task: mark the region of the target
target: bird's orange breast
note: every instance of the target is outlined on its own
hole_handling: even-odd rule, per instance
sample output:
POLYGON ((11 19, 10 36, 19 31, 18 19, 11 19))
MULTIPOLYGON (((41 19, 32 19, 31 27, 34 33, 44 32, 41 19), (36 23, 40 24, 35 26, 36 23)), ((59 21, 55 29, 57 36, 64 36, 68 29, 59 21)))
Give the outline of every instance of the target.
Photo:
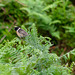
POLYGON ((17 35, 21 38, 22 37, 24 37, 24 35, 20 33, 17 31, 16 30, 17 35))
POLYGON ((20 37, 21 37, 19 32, 16 31, 17 35, 20 37))

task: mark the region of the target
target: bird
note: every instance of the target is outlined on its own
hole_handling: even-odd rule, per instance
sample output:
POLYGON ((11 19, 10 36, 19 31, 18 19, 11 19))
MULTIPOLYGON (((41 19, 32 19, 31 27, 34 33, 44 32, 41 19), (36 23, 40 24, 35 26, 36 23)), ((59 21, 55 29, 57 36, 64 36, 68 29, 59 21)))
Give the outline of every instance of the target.
POLYGON ((23 38, 27 36, 29 34, 27 32, 19 27, 16 27, 14 28, 18 36, 18 37, 23 38))

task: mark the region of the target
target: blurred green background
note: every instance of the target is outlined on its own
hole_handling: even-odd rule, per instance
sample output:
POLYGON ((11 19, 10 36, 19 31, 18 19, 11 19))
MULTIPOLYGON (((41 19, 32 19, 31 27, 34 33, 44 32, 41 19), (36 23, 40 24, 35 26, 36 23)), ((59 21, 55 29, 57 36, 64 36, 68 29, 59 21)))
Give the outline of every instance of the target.
MULTIPOLYGON (((74 1, 72 0, 68 1, 70 0, 0 0, 0 44, 5 45, 6 41, 12 41, 16 36, 17 38, 16 32, 15 34, 14 26, 20 26, 21 28, 25 28, 24 27, 28 30, 31 29, 31 28, 34 23, 36 27, 38 32, 38 36, 42 35, 42 36, 46 37, 50 37, 51 39, 51 43, 54 44, 50 47, 49 52, 50 53, 55 53, 59 56, 61 56, 66 53, 70 51, 75 48, 75 10, 74 1)), ((1 49, 4 46, 0 46, 1 49)))

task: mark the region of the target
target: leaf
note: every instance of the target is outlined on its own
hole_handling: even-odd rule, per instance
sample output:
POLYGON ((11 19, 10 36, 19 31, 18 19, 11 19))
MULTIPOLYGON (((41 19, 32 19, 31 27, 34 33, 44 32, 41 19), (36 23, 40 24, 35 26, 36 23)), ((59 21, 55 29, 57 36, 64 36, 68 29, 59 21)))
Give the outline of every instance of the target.
POLYGON ((23 7, 21 8, 20 9, 20 10, 24 10, 28 12, 29 14, 31 12, 30 9, 23 7))
POLYGON ((55 20, 49 23, 51 25, 52 24, 61 23, 61 21, 59 20, 55 20))
POLYGON ((58 31, 51 33, 53 36, 59 39, 60 39, 59 31, 58 31))
POLYGON ((56 7, 57 7, 57 5, 62 1, 57 1, 53 3, 54 4, 49 5, 43 9, 43 11, 47 10, 51 8, 52 9, 56 7))
POLYGON ((75 28, 74 27, 64 26, 62 27, 66 29, 67 29, 66 32, 75 33, 75 28))

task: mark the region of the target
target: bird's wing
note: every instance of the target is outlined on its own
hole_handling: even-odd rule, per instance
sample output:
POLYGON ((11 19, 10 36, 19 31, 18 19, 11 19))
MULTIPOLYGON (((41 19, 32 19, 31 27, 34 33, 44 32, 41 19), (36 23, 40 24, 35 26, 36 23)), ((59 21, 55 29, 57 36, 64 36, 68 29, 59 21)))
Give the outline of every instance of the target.
POLYGON ((20 30, 18 32, 24 36, 27 36, 29 34, 22 29, 18 29, 20 30))

